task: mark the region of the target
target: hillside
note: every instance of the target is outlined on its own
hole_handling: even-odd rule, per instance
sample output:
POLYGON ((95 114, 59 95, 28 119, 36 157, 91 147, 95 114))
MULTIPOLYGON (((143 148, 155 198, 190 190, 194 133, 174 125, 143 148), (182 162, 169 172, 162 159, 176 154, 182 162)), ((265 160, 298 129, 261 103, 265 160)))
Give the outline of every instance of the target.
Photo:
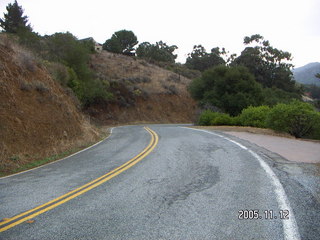
POLYGON ((302 67, 297 68, 293 70, 294 78, 297 82, 304 84, 315 84, 319 86, 320 86, 320 79, 315 77, 316 73, 320 73, 320 63, 318 62, 314 62, 316 63, 310 63, 302 67))
POLYGON ((29 52, 12 43, 5 36, 1 36, 0 41, 0 134, 1 138, 0 145, 0 171, 3 172, 14 170, 31 161, 45 158, 98 140, 99 138, 97 131, 85 119, 83 114, 77 109, 75 100, 71 92, 63 90, 60 85, 51 78, 46 70, 38 60, 29 52))
POLYGON ((135 58, 106 52, 92 54, 89 65, 96 78, 100 79, 109 89, 113 96, 111 100, 103 101, 88 105, 85 109, 80 109, 80 103, 70 88, 62 85, 51 77, 44 61, 15 43, 4 35, 0 35, 0 134, 1 138, 0 145, 0 170, 2 174, 14 171, 29 163, 81 147, 94 142, 101 138, 99 131, 85 119, 104 125, 110 125, 147 122, 158 123, 169 123, 192 122, 197 105, 186 90, 191 80, 167 70, 135 58))
POLYGON ((90 64, 91 68, 96 74, 98 78, 103 80, 110 84, 110 89, 114 96, 113 101, 101 104, 96 104, 86 109, 87 113, 97 120, 105 124, 140 122, 174 123, 183 122, 190 122, 193 120, 196 107, 196 103, 189 95, 187 88, 191 80, 177 74, 154 65, 142 60, 122 55, 110 53, 104 50, 103 52, 92 55, 90 64))

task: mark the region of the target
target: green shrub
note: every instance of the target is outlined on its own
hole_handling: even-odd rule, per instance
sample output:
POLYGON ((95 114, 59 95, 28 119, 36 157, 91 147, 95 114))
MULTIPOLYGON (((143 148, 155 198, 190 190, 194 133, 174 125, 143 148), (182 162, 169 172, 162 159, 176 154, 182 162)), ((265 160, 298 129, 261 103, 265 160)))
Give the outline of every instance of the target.
POLYGON ((240 115, 237 116, 233 117, 232 116, 232 120, 231 125, 236 126, 242 126, 241 119, 240 120, 240 115))
POLYGON ((289 102, 293 99, 296 99, 301 100, 301 95, 297 93, 293 92, 288 92, 274 87, 272 88, 264 88, 263 90, 264 104, 269 106, 273 106, 279 103, 291 103, 289 102))
POLYGON ((265 128, 267 127, 266 123, 266 119, 270 111, 270 107, 266 106, 253 107, 251 106, 241 111, 239 118, 239 122, 240 120, 241 125, 246 126, 250 126, 254 127, 265 128))
POLYGON ((311 138, 320 140, 320 112, 317 112, 316 115, 315 123, 313 127, 313 130, 309 136, 311 138))
POLYGON ((207 126, 211 125, 211 121, 216 117, 217 117, 219 113, 213 112, 211 110, 207 110, 203 112, 202 112, 199 118, 198 123, 199 125, 203 126, 207 126))
POLYGON ((215 118, 211 120, 210 125, 233 125, 233 119, 229 114, 219 113, 218 113, 216 117, 215 115, 215 118))
POLYGON ((206 110, 200 115, 198 123, 200 125, 206 126, 213 125, 234 125, 235 121, 234 122, 234 117, 232 117, 228 114, 222 113, 214 112, 210 110, 206 110))
POLYGON ((305 136, 309 136, 316 135, 319 130, 319 114, 320 113, 316 112, 312 105, 297 100, 293 100, 288 104, 278 104, 271 109, 269 114, 266 120, 267 127, 271 128, 277 131, 283 131, 289 133, 294 136, 298 138, 305 136))

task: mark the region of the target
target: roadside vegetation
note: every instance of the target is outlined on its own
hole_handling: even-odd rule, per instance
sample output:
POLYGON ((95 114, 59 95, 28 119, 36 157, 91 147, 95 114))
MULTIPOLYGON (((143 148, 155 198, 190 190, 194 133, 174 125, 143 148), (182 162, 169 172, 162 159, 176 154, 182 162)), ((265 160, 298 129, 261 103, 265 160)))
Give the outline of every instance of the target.
POLYGON ((198 124, 204 126, 215 126, 219 125, 240 126, 245 126, 263 128, 269 128, 279 132, 289 133, 297 138, 305 138, 320 139, 320 113, 310 104, 296 100, 292 100, 289 104, 280 103, 272 107, 266 106, 260 106, 256 107, 250 106, 242 110, 241 114, 234 116, 230 116, 229 114, 225 113, 214 112, 210 110, 206 110, 199 116, 198 124))
POLYGON ((256 34, 249 37, 244 38, 245 49, 241 52, 240 56, 232 55, 227 59, 225 50, 219 52, 219 48, 212 49, 210 53, 206 53, 204 49, 200 46, 195 46, 193 53, 190 54, 186 64, 201 71, 201 76, 193 80, 189 87, 189 92, 203 110, 198 119, 196 124, 208 126, 226 125, 233 126, 246 126, 262 128, 269 128, 276 131, 288 133, 298 138, 307 138, 320 139, 320 114, 317 109, 317 102, 307 103, 302 101, 302 96, 304 92, 309 91, 309 95, 317 96, 318 90, 315 86, 303 86, 296 83, 293 79, 291 59, 291 54, 271 46, 270 42, 266 40, 260 35, 256 34), (207 65, 201 65, 203 60, 207 65), (222 59, 226 59, 225 63, 222 59))
MULTIPOLYGON (((319 89, 314 86, 302 86, 293 80, 291 54, 273 47, 268 40, 258 34, 244 37, 244 49, 239 56, 228 53, 225 48, 213 47, 209 52, 200 44, 195 45, 188 55, 185 64, 176 63, 177 56, 175 52, 179 46, 169 44, 160 40, 155 43, 145 42, 139 43, 138 38, 131 30, 119 30, 103 43, 103 49, 112 53, 129 56, 134 60, 138 59, 161 67, 177 73, 179 77, 168 78, 172 82, 179 82, 181 76, 193 79, 188 89, 191 95, 198 103, 203 112, 198 119, 198 125, 229 125, 250 126, 275 129, 275 130, 287 132, 297 137, 305 137, 320 138, 319 114, 316 109, 310 104, 302 102, 302 94, 307 91, 313 96, 319 97, 319 89)), ((64 88, 73 92, 76 97, 84 108, 94 104, 104 104, 119 99, 123 99, 123 96, 119 96, 119 87, 113 78, 106 78, 90 67, 90 56, 95 53, 93 39, 79 40, 70 32, 42 36, 33 31, 27 16, 24 16, 22 7, 16 1, 12 4, 8 4, 6 12, 0 22, 1 27, 7 36, 30 50, 36 56, 38 64, 45 66, 53 78, 64 88)), ((164 86, 172 94, 177 94, 174 84, 164 86)), ((132 88, 133 95, 138 97, 142 94, 141 89, 132 88)), ((24 56, 26 64, 31 56, 24 56)), ((319 107, 319 102, 313 104, 319 107)))

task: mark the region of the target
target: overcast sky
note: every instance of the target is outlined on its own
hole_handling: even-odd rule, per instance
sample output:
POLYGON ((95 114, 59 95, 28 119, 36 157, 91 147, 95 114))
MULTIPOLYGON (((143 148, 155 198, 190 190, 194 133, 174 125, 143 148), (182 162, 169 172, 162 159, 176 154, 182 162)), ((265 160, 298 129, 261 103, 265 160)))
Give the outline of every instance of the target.
MULTIPOLYGON (((93 37, 96 41, 103 43, 116 31, 124 29, 134 31, 140 43, 146 41, 153 43, 161 40, 170 45, 178 45, 178 61, 183 62, 196 44, 202 44, 208 52, 213 47, 224 47, 231 53, 239 54, 244 49, 243 38, 257 33, 268 39, 273 47, 292 53, 294 66, 299 67, 308 63, 320 61, 320 12, 320 0, 314 0, 195 0, 163 0, 159 1, 143 0, 92 0, 88 1, 74 0, 18 0, 29 20, 34 30, 42 35, 69 31, 79 38, 93 37)), ((1 13, 5 12, 6 5, 14 0, 0 0, 0 9, 1 13)))

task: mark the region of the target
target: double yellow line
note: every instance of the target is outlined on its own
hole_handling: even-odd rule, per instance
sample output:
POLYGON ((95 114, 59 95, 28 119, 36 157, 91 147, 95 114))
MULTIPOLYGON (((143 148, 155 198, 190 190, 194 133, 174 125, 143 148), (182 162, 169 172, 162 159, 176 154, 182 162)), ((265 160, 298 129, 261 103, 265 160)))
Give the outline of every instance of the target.
POLYGON ((69 201, 74 198, 85 193, 118 175, 136 164, 148 155, 154 149, 158 142, 158 135, 154 131, 147 127, 143 128, 151 134, 151 140, 149 144, 143 151, 133 158, 124 164, 119 167, 96 179, 82 186, 59 197, 44 204, 22 213, 11 218, 6 219, 0 222, 0 233, 33 218, 58 206, 69 201))

